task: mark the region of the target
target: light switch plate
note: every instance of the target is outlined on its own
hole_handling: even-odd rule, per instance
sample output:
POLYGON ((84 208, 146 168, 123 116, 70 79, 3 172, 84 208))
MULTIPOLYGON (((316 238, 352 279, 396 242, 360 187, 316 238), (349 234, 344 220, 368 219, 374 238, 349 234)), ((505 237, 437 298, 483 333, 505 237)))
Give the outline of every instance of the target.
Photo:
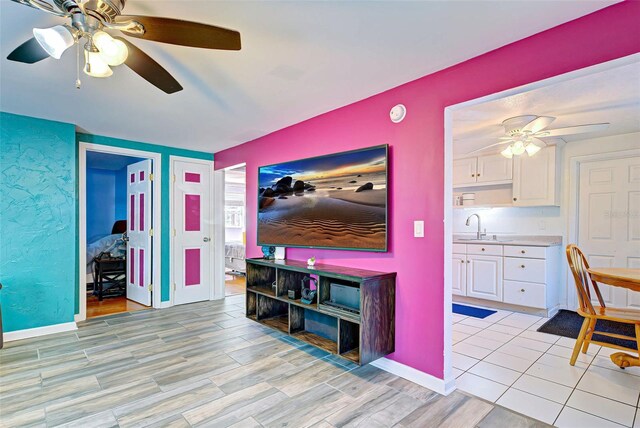
POLYGON ((423 238, 424 236, 424 221, 421 221, 418 220, 414 221, 414 237, 419 238, 423 238))

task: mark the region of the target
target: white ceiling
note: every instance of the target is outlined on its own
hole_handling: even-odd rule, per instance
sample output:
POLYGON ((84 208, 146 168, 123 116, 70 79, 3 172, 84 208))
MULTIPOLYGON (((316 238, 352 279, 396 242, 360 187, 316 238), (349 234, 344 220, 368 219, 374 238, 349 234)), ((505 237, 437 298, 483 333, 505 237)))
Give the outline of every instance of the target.
MULTIPOLYGON (((497 142, 498 138, 505 135, 501 122, 507 118, 523 115, 548 116, 556 117, 555 121, 548 126, 549 129, 596 123, 610 123, 609 127, 604 131, 563 136, 561 140, 544 139, 552 144, 558 141, 570 142, 635 132, 640 132, 640 59, 637 62, 529 91, 454 111, 453 120, 454 156, 461 157, 472 151, 497 142)), ((480 154, 488 154, 500 152, 506 146, 498 146, 480 154)))
POLYGON ((185 88, 179 93, 166 95, 123 66, 116 68, 111 79, 98 79, 82 76, 82 90, 75 90, 76 57, 73 49, 57 61, 50 58, 34 65, 16 63, 3 59, 16 47, 31 36, 31 27, 45 27, 61 23, 60 19, 7 0, 0 0, 0 110, 73 123, 84 132, 214 152, 258 137, 325 112, 367 97, 605 7, 618 1, 311 1, 128 1, 125 13, 164 16, 208 23, 238 30, 242 35, 243 50, 236 52, 200 50, 133 39, 131 40, 169 70, 185 88))

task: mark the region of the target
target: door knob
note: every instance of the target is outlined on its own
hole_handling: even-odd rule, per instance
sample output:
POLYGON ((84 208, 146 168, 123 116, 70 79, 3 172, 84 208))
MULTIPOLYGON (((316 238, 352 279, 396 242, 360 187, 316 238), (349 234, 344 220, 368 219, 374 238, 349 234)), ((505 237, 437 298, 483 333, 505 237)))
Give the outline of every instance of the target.
POLYGON ((203 240, 205 242, 209 242, 210 240, 210 238, 206 237, 204 237, 203 240))

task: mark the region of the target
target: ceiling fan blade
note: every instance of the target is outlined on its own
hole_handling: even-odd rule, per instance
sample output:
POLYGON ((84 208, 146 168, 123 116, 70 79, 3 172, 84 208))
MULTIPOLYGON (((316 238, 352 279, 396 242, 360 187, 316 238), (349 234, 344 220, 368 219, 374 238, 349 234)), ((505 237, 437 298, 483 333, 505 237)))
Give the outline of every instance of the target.
POLYGON ((140 49, 122 37, 113 37, 125 43, 128 49, 128 56, 125 62, 127 66, 150 83, 168 94, 171 94, 184 89, 171 74, 153 59, 140 49))
POLYGON ((511 136, 503 136, 498 138, 500 140, 511 140, 514 138, 511 136))
POLYGON ((524 132, 528 132, 535 133, 540 131, 544 129, 552 123, 555 119, 555 117, 551 117, 539 116, 524 126, 522 130, 524 132))
POLYGON ((68 12, 62 11, 54 7, 50 4, 43 0, 11 0, 14 2, 27 6, 58 16, 63 17, 72 15, 68 12))
POLYGON ((464 154, 467 155, 474 154, 499 145, 508 144, 513 142, 513 140, 508 140, 510 141, 503 141, 499 142, 489 145, 483 147, 479 149, 474 150, 464 154))
POLYGON ((540 139, 534 137, 530 137, 528 141, 537 145, 542 148, 543 148, 549 145, 544 141, 540 139))
POLYGON ((116 23, 121 23, 129 21, 135 21, 143 25, 145 30, 144 34, 137 34, 133 31, 121 30, 130 36, 160 42, 186 46, 210 49, 233 50, 241 50, 241 39, 238 31, 223 28, 204 24, 187 21, 168 18, 128 15, 116 17, 116 23))
POLYGON ((7 57, 8 60, 30 64, 32 64, 45 59, 49 57, 48 53, 42 48, 35 38, 32 37, 11 52, 7 57))
POLYGON ((611 124, 607 123, 600 123, 596 124, 592 124, 582 125, 560 128, 553 129, 540 132, 536 135, 533 136, 540 137, 552 137, 568 135, 600 131, 606 129, 611 124))

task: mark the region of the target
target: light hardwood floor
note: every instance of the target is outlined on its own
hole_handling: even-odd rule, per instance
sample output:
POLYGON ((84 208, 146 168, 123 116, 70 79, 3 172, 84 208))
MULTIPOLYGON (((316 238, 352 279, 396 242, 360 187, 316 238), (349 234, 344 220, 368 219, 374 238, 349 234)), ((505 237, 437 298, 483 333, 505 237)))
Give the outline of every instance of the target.
POLYGON ((191 426, 232 427, 330 427, 334 426, 385 427, 537 427, 543 424, 460 392, 445 397, 371 366, 359 367, 243 318, 244 295, 228 297, 224 302, 206 302, 159 310, 140 311, 93 319, 81 324, 77 331, 8 343, 0 353, 0 427, 40 426, 95 427, 186 427, 191 426))
POLYGON ((87 318, 91 318, 125 312, 130 312, 149 309, 150 308, 133 301, 129 300, 124 296, 110 297, 105 297, 103 301, 99 301, 97 296, 89 295, 87 298, 87 318))

